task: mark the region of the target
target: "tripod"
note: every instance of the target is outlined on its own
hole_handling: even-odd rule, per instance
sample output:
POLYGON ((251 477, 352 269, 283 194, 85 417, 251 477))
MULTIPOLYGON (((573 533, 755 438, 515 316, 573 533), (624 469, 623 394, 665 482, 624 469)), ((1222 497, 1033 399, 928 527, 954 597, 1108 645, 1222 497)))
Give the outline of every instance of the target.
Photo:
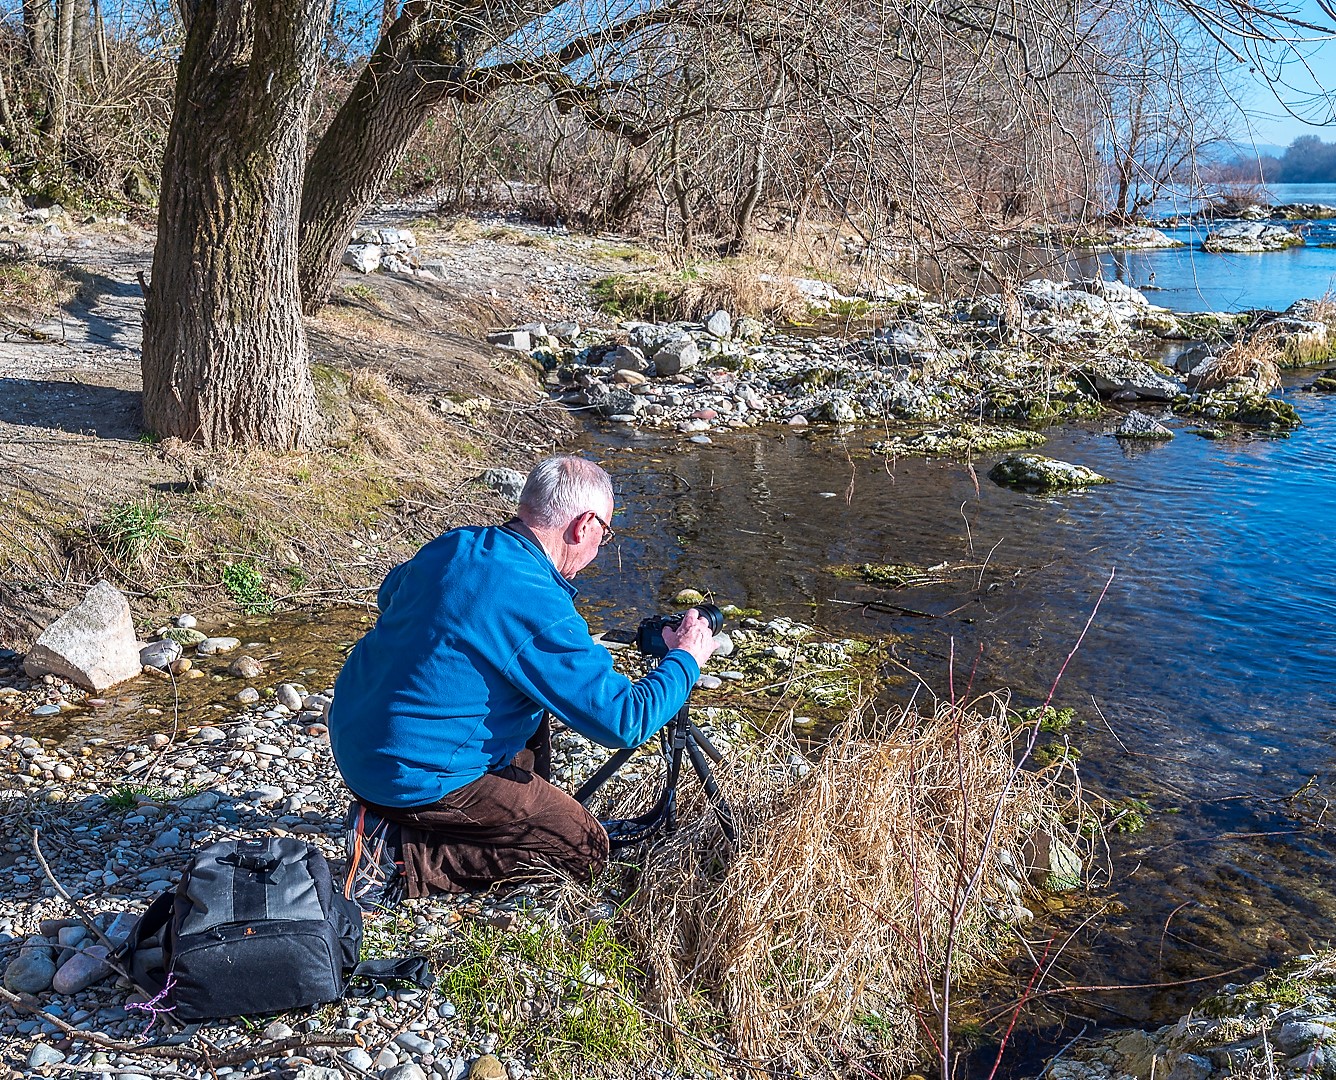
MULTIPOLYGON (((665 788, 651 808, 637 817, 603 821, 613 848, 620 848, 651 840, 662 832, 670 834, 677 829, 677 792, 684 751, 701 783, 729 845, 737 843, 731 809, 720 791, 709 761, 720 762, 723 756, 705 734, 689 717, 689 707, 685 702, 676 715, 660 731, 661 748, 668 767, 665 788)), ((640 748, 618 750, 576 793, 574 798, 583 806, 640 748)))

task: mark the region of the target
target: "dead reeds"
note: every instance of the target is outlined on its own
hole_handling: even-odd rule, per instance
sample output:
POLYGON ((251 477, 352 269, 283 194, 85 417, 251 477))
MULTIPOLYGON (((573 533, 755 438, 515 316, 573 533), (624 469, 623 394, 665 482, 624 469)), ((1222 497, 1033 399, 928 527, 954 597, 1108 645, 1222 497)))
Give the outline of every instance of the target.
POLYGON ((793 1070, 800 1075, 842 1074, 846 1052, 885 1073, 907 1072, 917 1060, 942 1055, 940 1014, 947 1006, 949 981, 1010 950, 1006 913, 1015 911, 1027 843, 1040 834, 1061 835, 1075 795, 1050 772, 1035 773, 1018 768, 1016 736, 1002 695, 988 695, 967 708, 941 703, 925 714, 911 707, 885 718, 859 708, 813 758, 802 755, 788 735, 724 764, 720 782, 731 804, 739 838, 737 853, 728 860, 708 812, 682 815, 693 822, 653 853, 624 912, 627 936, 634 938, 649 981, 647 997, 671 1027, 699 1007, 719 1018, 723 1039, 745 1071, 793 1070))
POLYGON ((1283 351, 1273 334, 1259 333, 1234 342, 1226 350, 1204 362, 1193 371, 1188 381, 1191 388, 1203 391, 1214 390, 1236 382, 1254 384, 1258 393, 1267 394, 1281 385, 1280 368, 1283 351))

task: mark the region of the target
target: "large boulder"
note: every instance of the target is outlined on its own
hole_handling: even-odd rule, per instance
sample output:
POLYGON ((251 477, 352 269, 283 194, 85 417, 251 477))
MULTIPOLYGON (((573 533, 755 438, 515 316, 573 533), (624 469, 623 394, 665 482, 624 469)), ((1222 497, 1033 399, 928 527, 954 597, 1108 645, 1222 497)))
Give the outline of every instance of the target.
POLYGON ((1283 226, 1256 221, 1229 224, 1210 232, 1203 243, 1203 249, 1209 252, 1224 253, 1256 253, 1276 251, 1305 244, 1303 238, 1295 232, 1283 226))
POLYGON ((512 468, 492 467, 484 470, 477 480, 512 502, 518 502, 526 479, 526 475, 512 468))
POLYGON ((1096 295, 1112 304, 1128 304, 1138 307, 1146 307, 1150 306, 1146 297, 1137 289, 1120 281, 1099 278, 1077 280, 1071 283, 1071 288, 1096 295))
POLYGON ((106 581, 100 581, 88 591, 82 602, 47 627, 25 659, 24 670, 31 677, 53 674, 96 692, 101 692, 138 675, 142 669, 138 644, 128 602, 122 593, 106 581))
POLYGON ((633 346, 627 345, 616 347, 604 356, 604 362, 610 366, 614 371, 627 370, 642 373, 646 370, 648 364, 645 354, 639 349, 633 346))

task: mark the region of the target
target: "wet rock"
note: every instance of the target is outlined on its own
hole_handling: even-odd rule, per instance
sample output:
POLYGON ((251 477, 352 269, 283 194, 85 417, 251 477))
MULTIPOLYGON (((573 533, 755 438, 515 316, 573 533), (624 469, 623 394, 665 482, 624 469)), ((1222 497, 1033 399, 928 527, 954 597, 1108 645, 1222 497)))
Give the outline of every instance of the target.
POLYGON ((279 683, 275 689, 275 701, 294 713, 302 710, 303 696, 298 687, 291 683, 279 683))
POLYGON ((174 641, 185 647, 197 646, 208 640, 206 635, 193 627, 183 627, 179 626, 165 629, 160 636, 166 639, 174 641))
POLYGON ((1256 253, 1277 251, 1305 244, 1303 238, 1287 227, 1260 222, 1239 222, 1223 226, 1209 233, 1202 244, 1203 250, 1218 253, 1256 253))
POLYGON ((1071 891, 1080 888, 1083 882, 1083 865, 1080 855, 1064 840, 1046 831, 1039 831, 1027 842, 1022 853, 1027 870, 1036 885, 1053 892, 1071 891))
POLYGON ((1014 454, 1003 458, 988 472, 989 479, 1000 485, 1042 492, 1080 488, 1110 482, 1107 478, 1084 466, 1033 454, 1014 454))
POLYGON ((609 418, 620 415, 634 415, 638 406, 636 396, 629 391, 619 387, 591 387, 588 393, 588 402, 602 417, 609 418))
POLYGON ((196 649, 197 655, 206 656, 227 653, 241 646, 239 639, 232 637, 209 637, 200 642, 196 649))
POLYGON ((98 693, 138 675, 143 668, 128 602, 123 594, 108 582, 100 581, 89 590, 82 602, 49 625, 24 659, 24 672, 32 678, 51 673, 98 693))
POLYGON ((493 467, 484 470, 478 478, 480 482, 510 501, 518 503, 526 478, 525 474, 514 469, 493 467))
POLYGON ((243 654, 235 659, 229 666, 228 670, 231 675, 244 679, 254 679, 263 673, 263 666, 259 661, 248 655, 243 654))
POLYGON ((706 602, 706 597, 701 592, 695 589, 688 588, 684 588, 677 593, 674 598, 674 603, 684 607, 689 607, 706 602))
POLYGON ((1148 415, 1135 411, 1128 413, 1113 433, 1116 437, 1124 439, 1166 440, 1174 438, 1174 432, 1148 415))
POLYGON ((139 652, 139 659, 142 666, 156 668, 162 670, 170 669, 172 663, 181 657, 182 647, 180 643, 170 639, 166 639, 145 645, 139 652))

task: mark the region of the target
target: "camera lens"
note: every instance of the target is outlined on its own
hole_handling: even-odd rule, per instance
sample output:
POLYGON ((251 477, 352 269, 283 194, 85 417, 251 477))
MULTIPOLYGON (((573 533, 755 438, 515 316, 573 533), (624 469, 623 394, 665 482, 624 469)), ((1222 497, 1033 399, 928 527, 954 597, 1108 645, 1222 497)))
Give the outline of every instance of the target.
POLYGON ((694 606, 696 610, 709 626, 712 634, 717 634, 722 630, 724 623, 724 617, 720 608, 714 604, 705 603, 694 606))

